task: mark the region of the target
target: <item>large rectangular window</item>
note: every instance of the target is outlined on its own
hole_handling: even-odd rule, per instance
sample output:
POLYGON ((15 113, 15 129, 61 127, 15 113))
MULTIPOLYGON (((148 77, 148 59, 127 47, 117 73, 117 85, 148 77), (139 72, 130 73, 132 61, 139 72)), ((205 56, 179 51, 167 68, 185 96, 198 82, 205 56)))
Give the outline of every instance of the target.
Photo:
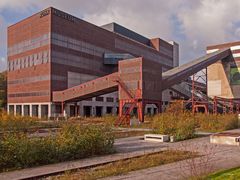
POLYGON ((42 51, 38 53, 27 56, 25 56, 21 58, 14 59, 9 61, 8 66, 9 66, 8 69, 10 71, 21 69, 34 66, 34 65, 45 64, 49 62, 49 52, 47 49, 46 51, 42 51))

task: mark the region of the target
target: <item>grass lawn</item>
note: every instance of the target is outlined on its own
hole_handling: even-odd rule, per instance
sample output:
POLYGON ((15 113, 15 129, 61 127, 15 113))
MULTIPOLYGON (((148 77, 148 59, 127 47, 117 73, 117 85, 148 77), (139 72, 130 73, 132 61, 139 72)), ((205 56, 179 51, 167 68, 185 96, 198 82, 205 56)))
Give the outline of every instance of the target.
POLYGON ((178 151, 168 150, 170 151, 165 151, 157 153, 145 155, 143 156, 115 162, 87 169, 83 169, 73 172, 66 172, 65 174, 51 177, 48 179, 62 179, 60 180, 74 179, 89 180, 102 178, 110 176, 113 176, 125 174, 131 171, 133 171, 161 165, 194 157, 198 156, 197 155, 197 154, 185 151, 178 151))
POLYGON ((214 173, 214 174, 209 175, 206 179, 217 180, 236 180, 240 179, 240 167, 235 168, 231 169, 230 169, 214 173))

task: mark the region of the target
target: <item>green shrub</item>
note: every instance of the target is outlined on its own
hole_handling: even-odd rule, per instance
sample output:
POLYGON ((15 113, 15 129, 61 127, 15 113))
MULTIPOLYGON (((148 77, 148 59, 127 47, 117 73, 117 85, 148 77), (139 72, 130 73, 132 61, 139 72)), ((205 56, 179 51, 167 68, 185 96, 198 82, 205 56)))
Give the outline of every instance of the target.
POLYGON ((155 133, 166 134, 170 135, 175 136, 176 140, 182 140, 192 138, 194 137, 194 133, 196 128, 203 131, 216 132, 228 130, 238 128, 238 118, 236 114, 202 114, 204 113, 192 114, 191 112, 183 111, 181 113, 177 113, 167 112, 160 114, 157 115, 153 117, 153 128, 155 133))
POLYGON ((176 101, 168 106, 164 113, 157 115, 153 117, 153 128, 155 133, 167 134, 175 136, 176 140, 181 140, 190 138, 194 137, 194 133, 196 128, 200 130, 213 132, 217 132, 227 130, 238 128, 238 116, 235 114, 209 114, 199 113, 193 114, 189 111, 183 110, 182 101, 176 101))
POLYGON ((108 125, 113 126, 116 121, 118 118, 118 116, 109 114, 104 115, 103 117, 101 117, 104 123, 104 124, 108 125))
POLYGON ((6 131, 10 130, 12 131, 16 131, 20 130, 25 131, 30 127, 35 126, 39 123, 37 122, 39 119, 31 117, 21 116, 15 116, 11 114, 7 114, 6 112, 1 112, 0 115, 0 131, 6 131))
POLYGON ((171 113, 164 113, 154 116, 153 121, 153 128, 155 133, 166 134, 171 135, 175 137, 177 141, 180 140, 188 139, 194 137, 195 128, 196 124, 195 125, 195 120, 189 112, 183 112, 179 114, 171 113))
POLYGON ((4 171, 12 169, 23 168, 52 163, 88 157, 94 155, 99 155, 103 154, 112 153, 113 151, 114 136, 110 128, 106 126, 102 127, 98 126, 84 126, 84 127, 73 125, 67 125, 56 135, 51 135, 47 137, 41 138, 29 138, 26 134, 8 133, 3 136, 0 142, 0 171, 4 171))
POLYGON ((188 112, 184 107, 184 102, 181 100, 177 100, 175 101, 170 103, 165 110, 165 113, 178 114, 180 114, 184 112, 188 112))
POLYGON ((215 132, 227 130, 238 128, 238 118, 236 114, 196 114, 195 118, 198 123, 199 129, 204 131, 208 131, 215 132))
POLYGON ((32 130, 42 128, 48 128, 57 127, 61 127, 62 124, 64 124, 64 122, 42 122, 41 119, 40 119, 36 117, 22 116, 18 115, 8 114, 5 112, 0 112, 0 132, 8 131, 15 132, 21 131, 26 132, 30 130, 32 130))

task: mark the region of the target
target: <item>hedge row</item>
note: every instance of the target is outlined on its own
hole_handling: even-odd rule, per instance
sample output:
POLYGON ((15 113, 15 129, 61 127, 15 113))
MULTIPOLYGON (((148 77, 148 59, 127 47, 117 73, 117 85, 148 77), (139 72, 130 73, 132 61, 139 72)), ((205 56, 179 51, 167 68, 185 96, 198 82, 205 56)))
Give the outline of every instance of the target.
POLYGON ((157 115, 153 117, 153 128, 156 134, 157 133, 164 134, 168 134, 173 136, 178 140, 182 140, 186 139, 193 138, 196 130, 212 132, 219 132, 232 129, 238 128, 239 124, 238 116, 235 114, 210 114, 200 113, 192 114, 192 112, 186 111, 182 109, 181 104, 177 103, 179 104, 174 104, 170 105, 166 112, 157 115))
POLYGON ((37 137, 29 138, 26 134, 12 133, 5 134, 2 138, 0 142, 0 171, 6 171, 12 169, 16 169, 29 167, 71 160, 83 158, 88 157, 94 155, 98 155, 105 154, 113 152, 114 135, 109 127, 91 126, 87 126, 83 127, 75 125, 68 125, 63 127, 61 131, 57 135, 52 135, 42 138, 37 137))

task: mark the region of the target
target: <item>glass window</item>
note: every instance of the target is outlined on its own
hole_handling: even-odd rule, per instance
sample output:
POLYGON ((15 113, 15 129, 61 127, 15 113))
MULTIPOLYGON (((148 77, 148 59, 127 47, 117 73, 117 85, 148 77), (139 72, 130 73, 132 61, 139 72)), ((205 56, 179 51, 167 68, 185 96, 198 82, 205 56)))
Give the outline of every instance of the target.
POLYGON ((29 63, 28 56, 25 58, 25 67, 27 68, 29 63))
POLYGON ((9 72, 10 70, 10 62, 8 62, 8 68, 7 68, 9 72))
POLYGON ((44 59, 43 57, 43 63, 47 63, 48 61, 48 51, 44 51, 43 55, 44 59))
POLYGON ((21 57, 19 60, 19 69, 21 69, 23 65, 23 59, 21 57))
POLYGON ((33 65, 36 65, 37 63, 37 57, 38 59, 37 54, 34 54, 33 57, 33 65))
POLYGON ((32 54, 30 57, 30 66, 31 68, 34 64, 34 59, 32 54))

